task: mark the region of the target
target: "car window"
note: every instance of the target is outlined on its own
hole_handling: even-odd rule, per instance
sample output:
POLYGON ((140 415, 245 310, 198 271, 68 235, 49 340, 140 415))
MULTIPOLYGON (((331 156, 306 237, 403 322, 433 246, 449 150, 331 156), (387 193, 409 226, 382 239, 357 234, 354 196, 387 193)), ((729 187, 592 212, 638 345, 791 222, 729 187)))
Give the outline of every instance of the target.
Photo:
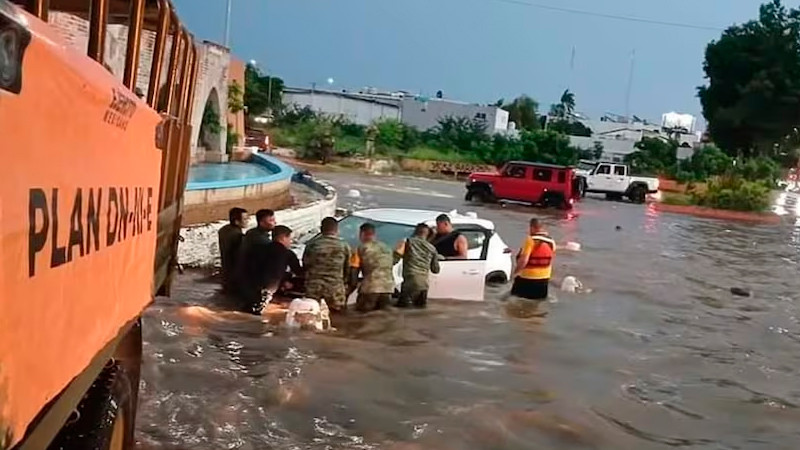
POLYGON ((625 166, 618 165, 614 167, 614 174, 620 176, 624 176, 625 174, 625 166))
POLYGON ((371 221, 367 218, 355 216, 349 216, 339 221, 339 234, 353 249, 359 245, 359 228, 364 223, 369 222, 375 225, 378 240, 393 248, 398 242, 411 236, 414 226, 383 222, 371 221))
POLYGON ((577 169, 590 171, 596 167, 596 163, 583 162, 579 162, 577 166, 577 169))
POLYGON ((513 166, 513 165, 506 168, 505 173, 506 177, 519 178, 525 178, 525 167, 521 166, 513 166))
POLYGON ((533 173, 533 179, 537 181, 546 182, 551 181, 552 177, 552 169, 534 168, 533 173))
POLYGON ((566 182, 566 172, 564 171, 559 171, 558 174, 558 183, 562 184, 566 182))
POLYGON ((609 166, 611 165, 603 164, 605 165, 600 165, 597 170, 596 174, 610 174, 611 167, 609 166))
POLYGON ((482 231, 460 231, 467 239, 468 243, 468 249, 471 250, 478 248, 482 248, 486 239, 486 234, 482 231))

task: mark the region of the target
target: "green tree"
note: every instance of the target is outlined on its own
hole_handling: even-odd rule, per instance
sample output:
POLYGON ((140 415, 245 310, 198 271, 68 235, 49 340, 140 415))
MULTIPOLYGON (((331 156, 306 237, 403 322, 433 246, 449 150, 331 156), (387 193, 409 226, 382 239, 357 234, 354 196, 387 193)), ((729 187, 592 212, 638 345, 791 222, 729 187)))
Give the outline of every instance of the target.
MULTIPOLYGON (((502 109, 508 111, 509 115, 509 120, 515 122, 518 129, 522 129, 529 130, 538 129, 540 125, 537 112, 538 104, 534 99, 526 95, 521 95, 508 104, 503 104, 502 109)), ((501 100, 496 103, 500 103, 501 100)))
POLYGON ((234 79, 228 86, 228 109, 231 113, 236 114, 244 109, 244 102, 242 86, 234 79))
POLYGON ((256 66, 248 64, 245 69, 245 81, 244 102, 249 116, 259 116, 265 113, 269 109, 280 110, 282 105, 282 95, 284 87, 284 81, 278 77, 264 76, 256 66))
POLYGON ((566 89, 562 94, 560 99, 560 103, 565 114, 569 117, 574 113, 576 104, 575 98, 575 94, 566 89))
POLYGON ((779 0, 773 0, 761 6, 758 20, 728 28, 717 41, 712 42, 706 47, 704 67, 708 85, 699 87, 698 92, 711 137, 731 156, 767 156, 774 157, 779 144, 792 132, 800 116, 800 10, 785 8, 779 0))
POLYGON ((675 169, 677 161, 677 151, 678 145, 676 141, 657 138, 644 138, 634 146, 638 149, 632 153, 625 156, 625 162, 630 165, 633 170, 638 172, 656 175, 671 174, 675 169))

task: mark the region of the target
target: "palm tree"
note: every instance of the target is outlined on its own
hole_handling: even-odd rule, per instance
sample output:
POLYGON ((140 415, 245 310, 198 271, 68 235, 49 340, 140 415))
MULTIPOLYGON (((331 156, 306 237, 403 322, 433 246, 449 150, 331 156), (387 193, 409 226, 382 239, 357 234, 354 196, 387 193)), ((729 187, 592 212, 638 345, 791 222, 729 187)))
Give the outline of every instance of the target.
POLYGON ((539 104, 532 98, 524 94, 514 99, 511 103, 502 106, 503 109, 509 112, 509 119, 514 122, 515 122, 518 128, 531 130, 539 127, 537 110, 539 104))
POLYGON ((571 116, 574 112, 576 104, 575 99, 575 94, 566 89, 563 93, 560 100, 560 104, 562 107, 563 111, 566 116, 571 116))

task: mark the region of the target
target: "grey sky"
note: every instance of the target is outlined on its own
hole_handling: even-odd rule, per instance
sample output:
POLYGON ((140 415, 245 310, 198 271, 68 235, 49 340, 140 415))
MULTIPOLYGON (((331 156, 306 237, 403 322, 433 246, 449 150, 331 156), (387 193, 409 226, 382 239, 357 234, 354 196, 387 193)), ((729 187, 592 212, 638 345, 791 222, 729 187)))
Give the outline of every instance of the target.
MULTIPOLYGON (((234 53, 244 60, 256 59, 262 68, 284 78, 290 86, 307 86, 333 78, 337 89, 356 89, 366 86, 421 92, 430 95, 440 88, 448 98, 485 103, 526 93, 538 100, 544 110, 568 87, 577 94, 578 110, 595 117, 607 111, 623 114, 631 53, 637 51, 630 112, 657 121, 662 113, 673 110, 701 115, 695 87, 703 82, 702 64, 704 47, 722 31, 673 27, 554 11, 514 3, 529 3, 722 29, 732 24, 756 18, 761 0, 402 0, 233 0, 231 43, 234 53), (574 71, 569 71, 573 46, 575 50, 574 71)), ((181 16, 198 38, 223 41, 226 0, 175 0, 181 16)))

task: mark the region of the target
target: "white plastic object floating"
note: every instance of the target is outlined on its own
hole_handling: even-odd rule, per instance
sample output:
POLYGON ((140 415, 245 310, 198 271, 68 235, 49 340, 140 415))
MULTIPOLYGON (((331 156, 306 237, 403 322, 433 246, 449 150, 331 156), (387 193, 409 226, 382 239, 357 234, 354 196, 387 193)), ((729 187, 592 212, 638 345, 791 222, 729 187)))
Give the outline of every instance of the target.
POLYGON ((347 197, 352 198, 360 198, 361 196, 361 192, 355 189, 350 189, 347 193, 347 197))
POLYGON ((581 244, 577 242, 571 241, 566 243, 565 248, 567 250, 576 252, 581 251, 581 244))
POLYGON ((307 326, 320 331, 325 330, 324 326, 325 322, 330 323, 328 308, 324 300, 320 303, 313 299, 305 298, 299 298, 294 300, 290 303, 286 318, 286 325, 290 328, 299 328, 307 326), (324 314, 322 305, 324 305, 324 314))
POLYGON ((561 284, 561 290, 565 292, 573 293, 577 293, 583 289, 582 283, 574 276, 568 276, 564 278, 561 284))

